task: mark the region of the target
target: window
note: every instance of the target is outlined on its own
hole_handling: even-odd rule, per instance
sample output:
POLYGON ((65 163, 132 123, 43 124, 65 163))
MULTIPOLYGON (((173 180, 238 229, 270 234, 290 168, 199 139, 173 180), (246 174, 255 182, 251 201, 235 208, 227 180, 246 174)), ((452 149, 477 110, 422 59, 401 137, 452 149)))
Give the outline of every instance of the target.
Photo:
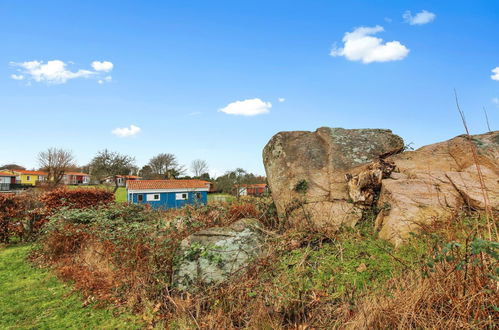
POLYGON ((159 201, 160 199, 160 194, 147 194, 147 201, 159 201))
POLYGON ((198 199, 198 200, 202 198, 202 194, 198 192, 196 193, 195 194, 196 199, 198 199))
POLYGON ((187 200, 188 198, 188 193, 176 193, 176 200, 187 200))
POLYGON ((140 194, 136 197, 138 198, 138 202, 143 202, 143 196, 144 195, 140 194))
POLYGON ((28 181, 30 181, 30 176, 27 176, 26 179, 28 181))

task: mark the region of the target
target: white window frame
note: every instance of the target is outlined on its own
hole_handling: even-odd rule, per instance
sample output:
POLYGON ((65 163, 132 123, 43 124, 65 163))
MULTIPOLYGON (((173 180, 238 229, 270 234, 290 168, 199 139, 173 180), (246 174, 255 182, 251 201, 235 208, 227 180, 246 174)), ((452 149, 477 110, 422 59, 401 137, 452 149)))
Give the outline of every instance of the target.
POLYGON ((149 201, 160 201, 161 199, 160 194, 158 193, 154 193, 150 194, 146 194, 146 200, 149 201))
POLYGON ((175 194, 176 198, 176 200, 188 200, 188 194, 187 192, 183 192, 181 193, 177 193, 175 194))

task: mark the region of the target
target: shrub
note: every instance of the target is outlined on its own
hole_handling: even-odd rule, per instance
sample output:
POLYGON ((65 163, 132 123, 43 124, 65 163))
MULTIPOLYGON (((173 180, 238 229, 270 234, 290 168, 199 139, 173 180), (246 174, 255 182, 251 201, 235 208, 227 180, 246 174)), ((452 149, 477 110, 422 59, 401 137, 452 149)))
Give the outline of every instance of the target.
POLYGON ((231 206, 228 212, 228 217, 233 220, 238 220, 244 218, 253 218, 257 217, 259 212, 258 211, 255 206, 255 205, 245 202, 241 203, 237 203, 231 206))
POLYGON ((92 207, 104 204, 108 204, 114 201, 114 195, 111 191, 103 189, 92 189, 86 188, 68 189, 63 187, 45 193, 41 198, 42 201, 49 212, 62 207, 76 208, 78 209, 92 207))
POLYGON ((4 243, 8 243, 10 239, 15 237, 20 240, 29 240, 33 238, 43 223, 43 212, 36 192, 29 191, 19 195, 9 194, 0 194, 0 242, 4 243))

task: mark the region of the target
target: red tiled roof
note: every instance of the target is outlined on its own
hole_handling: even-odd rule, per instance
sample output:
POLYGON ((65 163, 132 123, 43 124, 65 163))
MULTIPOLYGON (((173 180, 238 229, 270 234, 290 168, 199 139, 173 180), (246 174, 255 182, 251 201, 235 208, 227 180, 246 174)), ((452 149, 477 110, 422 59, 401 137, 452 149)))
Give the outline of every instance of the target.
POLYGON ((139 179, 142 177, 131 175, 117 175, 116 177, 120 178, 124 177, 128 179, 139 179))
POLYGON ((11 177, 16 175, 15 174, 4 172, 0 172, 0 176, 7 176, 11 177))
POLYGON ((48 173, 47 172, 39 171, 20 170, 12 170, 15 172, 22 173, 20 174, 35 175, 48 175, 48 173))
POLYGON ((128 181, 127 184, 128 189, 135 190, 158 189, 185 189, 204 188, 208 188, 206 181, 198 180, 135 180, 133 181, 128 181))
POLYGON ((253 188, 257 188, 259 187, 263 188, 267 187, 267 184, 249 184, 247 185, 242 185, 242 187, 253 188))
POLYGON ((69 175, 80 176, 88 176, 90 175, 86 173, 76 172, 66 172, 65 174, 69 175))

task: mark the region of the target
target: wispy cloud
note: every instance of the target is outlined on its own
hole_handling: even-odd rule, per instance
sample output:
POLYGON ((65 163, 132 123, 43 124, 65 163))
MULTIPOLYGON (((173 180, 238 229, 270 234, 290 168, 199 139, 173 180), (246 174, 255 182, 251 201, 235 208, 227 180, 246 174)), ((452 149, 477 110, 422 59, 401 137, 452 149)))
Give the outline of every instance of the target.
POLYGON ((498 108, 499 106, 499 98, 495 97, 496 98, 492 98, 492 100, 491 100, 493 104, 495 104, 498 108))
MULTIPOLYGON (((15 80, 26 80, 40 82, 50 84, 63 84, 72 79, 83 78, 101 78, 101 72, 108 72, 112 70, 113 64, 107 61, 101 62, 95 61, 91 64, 95 71, 83 69, 79 69, 75 71, 68 70, 68 64, 60 60, 51 60, 46 62, 34 60, 36 61, 16 62, 10 62, 10 65, 17 68, 18 74, 12 74, 11 78, 15 80)), ((70 61, 69 64, 73 64, 70 61)), ((108 78, 104 78, 105 81, 108 78)))
POLYGON ((112 129, 112 134, 113 134, 119 137, 129 137, 133 136, 137 134, 141 131, 141 128, 136 126, 132 124, 128 127, 121 128, 117 128, 113 130, 112 129))
POLYGON ((401 60, 407 56, 409 52, 409 49, 398 41, 383 42, 383 39, 371 36, 377 33, 384 31, 383 27, 378 25, 374 27, 360 27, 355 29, 351 32, 346 32, 342 40, 344 44, 343 48, 334 47, 329 54, 332 56, 343 56, 351 61, 362 61, 363 63, 382 62, 401 60))
POLYGON ((98 82, 99 84, 103 84, 107 82, 111 82, 112 81, 112 77, 111 76, 107 76, 102 79, 99 79, 98 82))
POLYGON ((286 101, 286 99, 282 97, 280 97, 279 99, 278 97, 278 102, 282 103, 286 101))
POLYGON ((435 20, 436 16, 437 15, 433 13, 425 10, 423 10, 413 16, 411 12, 411 11, 408 10, 404 12, 403 16, 404 22, 405 22, 411 25, 423 25, 431 22, 435 20))
POLYGON ((193 112, 192 112, 187 115, 191 116, 196 116, 201 114, 201 112, 197 111, 193 112))
POLYGON ((250 99, 240 101, 236 101, 229 104, 225 107, 218 111, 233 115, 252 116, 269 113, 272 106, 271 102, 265 102, 258 98, 250 99))
POLYGON ((491 78, 493 80, 499 81, 499 67, 495 67, 497 68, 492 69, 492 73, 491 78))

